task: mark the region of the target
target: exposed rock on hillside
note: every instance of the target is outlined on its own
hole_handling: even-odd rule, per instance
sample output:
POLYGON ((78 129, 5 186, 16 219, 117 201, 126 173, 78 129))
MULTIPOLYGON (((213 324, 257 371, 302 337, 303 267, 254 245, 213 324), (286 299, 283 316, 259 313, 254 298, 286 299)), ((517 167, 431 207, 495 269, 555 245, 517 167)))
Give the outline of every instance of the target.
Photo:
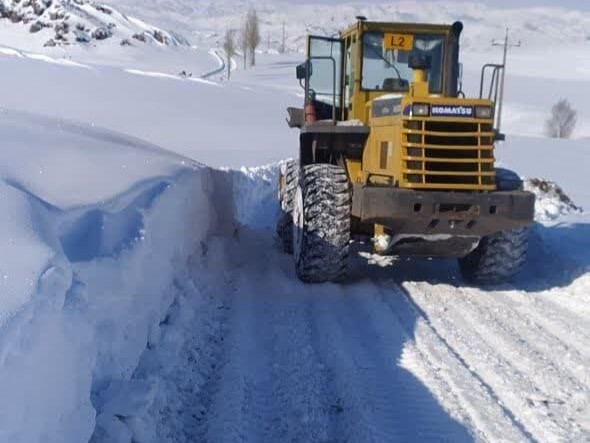
POLYGON ((119 44, 133 37, 142 42, 163 45, 181 45, 186 44, 185 40, 165 31, 151 26, 139 20, 130 18, 110 7, 96 3, 90 0, 0 0, 0 19, 8 20, 18 26, 26 26, 30 33, 46 35, 44 46, 49 46, 77 44, 89 44, 94 42, 115 39, 119 44))

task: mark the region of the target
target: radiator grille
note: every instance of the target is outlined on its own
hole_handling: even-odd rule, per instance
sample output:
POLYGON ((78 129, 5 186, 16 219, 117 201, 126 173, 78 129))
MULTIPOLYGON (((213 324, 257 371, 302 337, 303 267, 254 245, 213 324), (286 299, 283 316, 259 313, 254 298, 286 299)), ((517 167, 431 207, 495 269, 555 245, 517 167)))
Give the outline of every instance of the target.
POLYGON ((404 120, 403 133, 403 177, 400 182, 402 186, 415 188, 495 190, 495 183, 493 144, 494 135, 491 123, 467 122, 430 121, 417 119, 404 120))

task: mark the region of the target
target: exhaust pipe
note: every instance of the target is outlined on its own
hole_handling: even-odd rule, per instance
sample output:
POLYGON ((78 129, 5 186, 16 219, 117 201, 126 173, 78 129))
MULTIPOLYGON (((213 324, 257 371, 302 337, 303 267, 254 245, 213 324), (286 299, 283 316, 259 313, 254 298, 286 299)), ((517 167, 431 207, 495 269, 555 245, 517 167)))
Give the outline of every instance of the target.
POLYGON ((445 96, 452 97, 457 97, 459 92, 458 88, 459 70, 459 60, 460 38, 463 28, 462 22, 458 21, 452 24, 449 45, 449 52, 448 59, 450 63, 451 69, 447 71, 447 77, 445 83, 445 96))

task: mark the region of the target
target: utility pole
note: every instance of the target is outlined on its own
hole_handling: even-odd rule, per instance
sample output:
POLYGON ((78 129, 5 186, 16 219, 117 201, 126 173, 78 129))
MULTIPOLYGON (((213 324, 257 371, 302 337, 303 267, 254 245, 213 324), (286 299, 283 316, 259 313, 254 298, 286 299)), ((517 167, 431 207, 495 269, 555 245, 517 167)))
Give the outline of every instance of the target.
POLYGON ((497 128, 500 133, 501 129, 502 119, 503 102, 504 94, 505 78, 507 59, 508 48, 519 47, 523 44, 519 41, 516 43, 511 43, 509 39, 509 30, 507 27, 506 29, 504 41, 492 41, 492 46, 503 46, 503 53, 502 70, 500 82, 500 94, 498 108, 497 124, 497 128))
POLYGON ((284 53, 286 50, 286 38, 285 23, 283 20, 282 25, 282 41, 279 53, 284 53))

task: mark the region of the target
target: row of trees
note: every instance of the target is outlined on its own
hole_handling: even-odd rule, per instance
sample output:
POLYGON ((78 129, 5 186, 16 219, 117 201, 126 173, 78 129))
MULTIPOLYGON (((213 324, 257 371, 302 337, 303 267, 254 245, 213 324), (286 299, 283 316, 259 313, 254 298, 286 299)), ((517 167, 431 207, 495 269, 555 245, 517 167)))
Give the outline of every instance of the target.
POLYGON ((236 55, 238 47, 242 51, 244 68, 247 69, 248 64, 255 67, 256 59, 256 50, 261 43, 260 24, 259 19, 255 9, 251 9, 247 14, 239 31, 232 29, 227 30, 224 37, 223 47, 227 61, 227 75, 229 80, 231 73, 231 58, 236 55))
MULTIPOLYGON (((261 42, 260 22, 256 9, 251 9, 246 15, 239 30, 233 29, 228 29, 224 35, 223 46, 227 62, 227 77, 230 78, 231 74, 231 59, 237 54, 238 48, 242 53, 244 70, 249 66, 255 66, 256 62, 256 50, 259 46, 261 42)), ((283 21, 283 33, 282 42, 279 48, 279 52, 285 52, 286 46, 285 42, 286 40, 285 25, 283 21)), ((268 45, 270 48, 270 33, 268 45)))

